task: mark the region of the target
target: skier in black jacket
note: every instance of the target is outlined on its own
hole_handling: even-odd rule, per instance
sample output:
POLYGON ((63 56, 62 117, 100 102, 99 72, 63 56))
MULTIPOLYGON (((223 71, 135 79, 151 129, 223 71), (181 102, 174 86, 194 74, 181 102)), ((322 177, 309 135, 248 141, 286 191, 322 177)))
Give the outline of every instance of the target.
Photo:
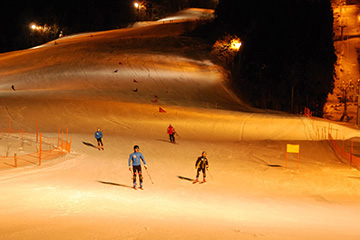
POLYGON ((204 150, 202 153, 202 156, 198 157, 198 158, 195 164, 195 169, 197 169, 196 182, 200 181, 198 179, 200 172, 201 170, 203 174, 203 182, 206 182, 206 170, 210 169, 209 168, 209 166, 208 161, 206 157, 206 153, 204 150))

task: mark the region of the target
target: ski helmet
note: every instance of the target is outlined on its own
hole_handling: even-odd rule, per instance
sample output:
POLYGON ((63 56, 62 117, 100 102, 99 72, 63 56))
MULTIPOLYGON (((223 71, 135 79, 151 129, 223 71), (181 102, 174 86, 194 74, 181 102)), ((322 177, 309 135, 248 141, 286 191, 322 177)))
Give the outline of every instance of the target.
POLYGON ((134 145, 133 149, 134 147, 134 151, 135 149, 139 149, 139 146, 138 145, 134 145))

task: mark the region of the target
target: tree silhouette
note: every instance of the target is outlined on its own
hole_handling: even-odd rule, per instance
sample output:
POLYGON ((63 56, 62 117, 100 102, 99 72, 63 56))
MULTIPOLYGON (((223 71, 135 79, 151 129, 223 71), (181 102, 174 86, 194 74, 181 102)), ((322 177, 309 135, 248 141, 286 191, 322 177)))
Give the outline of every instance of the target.
POLYGON ((328 95, 334 87, 334 64, 336 60, 332 38, 332 26, 333 18, 331 6, 329 0, 296 0, 292 1, 282 0, 273 1, 259 0, 248 1, 240 0, 235 2, 227 0, 221 0, 216 10, 216 24, 219 33, 234 34, 239 35, 243 42, 242 49, 234 59, 231 69, 233 81, 239 90, 239 95, 256 107, 293 112, 300 112, 305 106, 314 111, 315 115, 322 116, 323 108, 328 95))

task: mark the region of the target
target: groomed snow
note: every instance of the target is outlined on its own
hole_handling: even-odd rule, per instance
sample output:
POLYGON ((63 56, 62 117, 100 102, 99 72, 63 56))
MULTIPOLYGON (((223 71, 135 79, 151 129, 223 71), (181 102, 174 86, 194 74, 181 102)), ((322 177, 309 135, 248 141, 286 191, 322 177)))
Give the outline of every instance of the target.
POLYGON ((0 127, 6 129, 11 115, 13 128, 34 131, 36 119, 43 134, 56 135, 59 126, 63 129, 68 127, 73 143, 71 153, 62 158, 46 161, 40 166, 31 165, 19 168, 0 168, 0 239, 12 240, 16 239, 189 239, 317 239, 360 239, 358 227, 360 212, 360 173, 339 158, 325 139, 329 130, 335 139, 359 137, 358 130, 318 119, 254 109, 243 103, 229 90, 225 70, 211 60, 206 47, 198 40, 180 36, 190 25, 187 16, 183 21, 167 22, 139 27, 69 36, 32 49, 0 54, 0 95, 2 106, 0 110, 0 127), (148 172, 144 171, 144 191, 131 189, 131 174, 128 169, 127 160, 134 144, 139 145, 148 165, 148 172), (194 184, 187 180, 195 177, 194 162, 203 150, 207 150, 210 167, 206 184, 194 184), (97 144, 93 136, 98 126, 104 133, 105 152, 83 143, 97 144), (286 169, 286 143, 300 144, 300 162, 298 170, 296 154, 290 154, 286 169), (171 123, 178 132, 177 144, 169 144, 166 128, 171 123), (167 112, 159 112, 159 106, 167 112))

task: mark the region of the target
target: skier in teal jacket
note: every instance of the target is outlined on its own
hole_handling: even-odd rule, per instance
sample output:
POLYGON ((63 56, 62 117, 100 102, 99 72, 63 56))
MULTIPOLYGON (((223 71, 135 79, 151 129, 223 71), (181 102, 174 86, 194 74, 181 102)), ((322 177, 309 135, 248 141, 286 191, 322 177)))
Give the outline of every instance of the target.
POLYGON ((144 167, 146 170, 147 168, 147 167, 145 159, 142 153, 139 152, 139 147, 140 146, 136 145, 134 147, 134 152, 131 154, 130 154, 128 162, 129 167, 129 171, 132 171, 133 173, 133 187, 136 188, 136 176, 137 172, 139 174, 139 178, 140 188, 142 188, 143 179, 141 165, 141 161, 143 161, 144 167))

